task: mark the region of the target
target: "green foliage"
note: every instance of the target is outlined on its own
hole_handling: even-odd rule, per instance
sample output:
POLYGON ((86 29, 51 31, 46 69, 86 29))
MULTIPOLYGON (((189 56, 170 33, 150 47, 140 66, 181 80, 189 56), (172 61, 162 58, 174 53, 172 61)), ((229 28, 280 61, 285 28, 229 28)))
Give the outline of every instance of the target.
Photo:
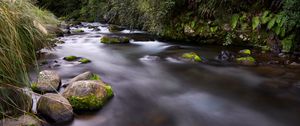
POLYGON ((259 26, 260 22, 259 16, 258 18, 257 16, 253 18, 252 21, 252 29, 254 30, 259 26))
POLYGON ((231 26, 234 30, 235 29, 238 23, 240 16, 241 15, 235 14, 232 16, 231 22, 231 26))
POLYGON ((293 35, 295 34, 291 35, 283 39, 282 42, 283 48, 283 52, 290 52, 291 48, 292 49, 294 42, 295 35, 293 35))
POLYGON ((102 37, 100 41, 102 42, 100 43, 109 44, 118 44, 129 43, 130 42, 129 38, 125 37, 111 37, 106 36, 102 37))

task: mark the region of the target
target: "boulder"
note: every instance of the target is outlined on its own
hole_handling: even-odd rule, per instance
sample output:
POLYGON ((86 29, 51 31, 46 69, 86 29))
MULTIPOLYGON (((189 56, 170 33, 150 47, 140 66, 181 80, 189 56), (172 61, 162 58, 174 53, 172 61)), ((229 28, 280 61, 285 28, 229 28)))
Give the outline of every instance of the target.
POLYGON ((3 126, 41 126, 43 125, 41 121, 38 119, 32 116, 28 115, 23 115, 16 119, 6 119, 0 120, 0 125, 3 126))
POLYGON ((110 98, 113 96, 113 92, 111 86, 105 84, 100 80, 85 80, 83 81, 78 81, 73 83, 67 87, 63 93, 63 96, 68 99, 72 106, 75 111, 83 111, 96 110, 101 108, 108 100, 110 98))
POLYGON ((196 62, 203 62, 203 59, 197 54, 193 52, 189 52, 191 53, 185 53, 180 57, 183 58, 185 60, 196 62))
POLYGON ((215 58, 216 60, 224 62, 224 61, 229 62, 234 61, 235 56, 232 52, 226 51, 221 51, 221 53, 215 58))
POLYGON ((94 74, 89 71, 86 72, 81 74, 75 77, 68 81, 70 82, 67 83, 71 84, 69 83, 73 83, 77 81, 86 80, 90 80, 92 77, 93 75, 94 74))
POLYGON ((37 104, 37 112, 41 115, 50 120, 56 123, 62 123, 67 122, 73 119, 73 109, 71 105, 68 100, 63 97, 59 94, 48 93, 42 96, 41 96, 37 104))
POLYGON ((252 54, 251 50, 247 49, 243 49, 245 50, 241 50, 240 49, 239 54, 243 55, 247 55, 245 56, 250 55, 252 54))
POLYGON ((111 37, 105 36, 101 38, 101 43, 108 44, 125 44, 123 43, 127 44, 125 43, 130 43, 130 42, 129 38, 125 37, 111 37))
POLYGON ((38 76, 38 80, 37 83, 32 85, 32 86, 36 91, 44 93, 49 92, 54 92, 58 90, 61 83, 61 79, 56 71, 46 70, 42 71, 41 71, 38 76))

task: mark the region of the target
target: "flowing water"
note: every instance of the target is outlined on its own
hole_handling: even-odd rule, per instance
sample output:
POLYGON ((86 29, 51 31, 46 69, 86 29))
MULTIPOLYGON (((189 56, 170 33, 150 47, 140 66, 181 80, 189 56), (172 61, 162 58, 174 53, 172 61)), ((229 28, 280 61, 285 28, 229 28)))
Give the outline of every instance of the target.
MULTIPOLYGON (((83 26, 85 33, 67 36, 60 38, 66 43, 60 44, 52 50, 44 50, 45 54, 41 61, 48 61, 49 64, 41 66, 41 69, 50 69, 57 70, 60 75, 63 79, 63 83, 75 76, 86 71, 91 71, 100 75, 103 81, 111 85, 115 93, 115 97, 99 111, 93 113, 76 115, 74 120, 65 126, 300 126, 299 82, 297 78, 300 70, 284 68, 280 66, 276 67, 248 67, 212 64, 191 63, 182 61, 175 58, 183 53, 188 52, 196 52, 210 61, 214 59, 222 49, 218 47, 207 47, 183 45, 179 45, 155 41, 152 37, 141 31, 132 31, 125 30, 117 34, 110 33, 105 25, 99 24, 89 24, 92 25, 99 25, 100 31, 94 31, 83 26), (100 38, 105 35, 128 36, 133 38, 130 44, 114 45, 107 45, 100 43, 100 38), (269 92, 264 90, 261 85, 266 82, 274 83, 281 82, 293 83, 294 87, 282 90, 281 89, 269 92), (72 55, 83 57, 93 60, 88 64, 81 64, 77 62, 68 62, 63 60, 63 57, 72 55)), ((35 72, 31 75, 35 78, 35 72)))

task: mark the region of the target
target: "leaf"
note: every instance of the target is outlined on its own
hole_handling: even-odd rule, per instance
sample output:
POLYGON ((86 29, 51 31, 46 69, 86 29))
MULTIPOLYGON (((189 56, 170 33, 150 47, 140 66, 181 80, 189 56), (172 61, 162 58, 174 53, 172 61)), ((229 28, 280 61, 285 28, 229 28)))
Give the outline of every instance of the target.
POLYGON ((267 10, 266 12, 265 10, 262 16, 263 17, 267 17, 270 12, 270 11, 267 10))
POLYGON ((268 29, 272 29, 275 24, 276 20, 276 18, 272 18, 268 24, 267 28, 268 26, 268 29))
POLYGON ((294 39, 295 35, 293 35, 295 34, 291 35, 283 39, 281 42, 283 46, 283 52, 290 52, 293 46, 294 39))
POLYGON ((275 32, 278 36, 281 32, 281 27, 277 25, 275 28, 275 32))
POLYGON ((259 26, 260 22, 259 17, 258 18, 257 16, 253 18, 252 21, 252 29, 254 30, 255 29, 259 26))
POLYGON ((235 29, 238 23, 238 22, 240 15, 238 14, 234 14, 232 17, 231 21, 231 25, 233 29, 235 29))
POLYGON ((196 21, 194 21, 196 20, 192 21, 191 26, 193 29, 195 27, 196 21))
POLYGON ((283 28, 281 31, 280 36, 283 37, 285 36, 286 32, 286 28, 283 28))

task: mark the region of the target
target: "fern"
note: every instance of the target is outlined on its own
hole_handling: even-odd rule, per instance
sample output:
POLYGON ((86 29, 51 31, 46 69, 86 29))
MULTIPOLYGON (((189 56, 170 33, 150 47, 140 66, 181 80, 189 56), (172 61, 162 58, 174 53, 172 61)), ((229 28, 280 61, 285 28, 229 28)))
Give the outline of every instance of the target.
POLYGON ((283 52, 290 52, 293 46, 293 43, 295 36, 294 34, 291 35, 282 40, 282 42, 281 42, 283 46, 283 52))
POLYGON ((262 21, 262 24, 265 24, 268 23, 272 17, 274 15, 270 14, 270 11, 265 11, 262 16, 262 14, 261 21, 262 21), (270 14, 270 15, 269 14, 270 14), (269 16, 268 16, 269 15, 269 16))
POLYGON ((231 21, 231 25, 233 29, 235 29, 238 23, 238 21, 240 17, 240 15, 238 14, 234 14, 232 17, 231 21))
POLYGON ((254 30, 255 29, 259 26, 260 22, 259 17, 258 18, 257 16, 253 18, 252 21, 252 29, 254 30))
POLYGON ((276 17, 272 18, 268 24, 267 28, 270 29, 272 29, 276 22, 276 17))

